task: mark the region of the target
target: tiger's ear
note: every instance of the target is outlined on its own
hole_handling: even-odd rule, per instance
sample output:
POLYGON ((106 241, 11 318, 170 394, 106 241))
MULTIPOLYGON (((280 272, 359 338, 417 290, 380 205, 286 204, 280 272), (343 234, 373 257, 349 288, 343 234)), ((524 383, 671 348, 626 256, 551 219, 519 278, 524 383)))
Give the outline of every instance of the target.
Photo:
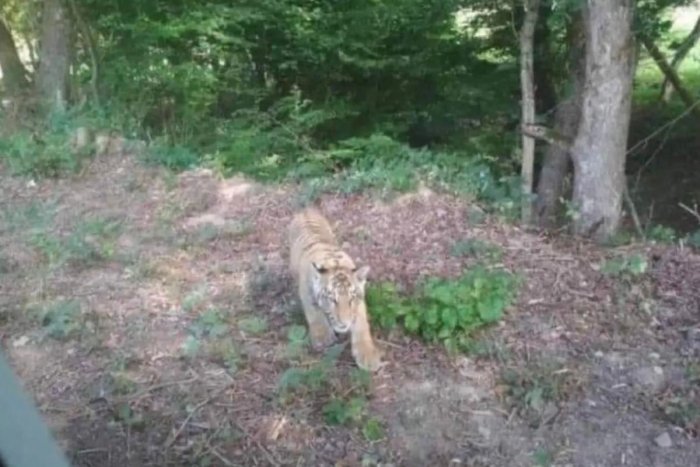
POLYGON ((327 272, 327 268, 320 264, 315 262, 311 262, 311 263, 314 268, 319 274, 323 274, 327 272))
POLYGON ((366 282, 368 274, 369 274, 370 268, 368 265, 366 265, 359 268, 354 271, 354 275, 357 281, 363 286, 366 282))

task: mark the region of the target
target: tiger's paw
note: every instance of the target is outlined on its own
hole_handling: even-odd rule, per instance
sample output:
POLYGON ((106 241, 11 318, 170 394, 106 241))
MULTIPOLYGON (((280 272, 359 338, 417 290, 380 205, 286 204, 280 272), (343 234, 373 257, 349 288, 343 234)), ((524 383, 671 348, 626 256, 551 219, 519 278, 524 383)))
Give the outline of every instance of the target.
POLYGON ((312 348, 316 351, 321 351, 333 345, 336 341, 336 337, 334 332, 327 326, 311 326, 309 332, 312 348))
POLYGON ((382 361, 382 353, 379 348, 375 345, 371 339, 358 342, 352 349, 354 358, 356 363, 361 369, 372 372, 375 372, 385 365, 382 361))

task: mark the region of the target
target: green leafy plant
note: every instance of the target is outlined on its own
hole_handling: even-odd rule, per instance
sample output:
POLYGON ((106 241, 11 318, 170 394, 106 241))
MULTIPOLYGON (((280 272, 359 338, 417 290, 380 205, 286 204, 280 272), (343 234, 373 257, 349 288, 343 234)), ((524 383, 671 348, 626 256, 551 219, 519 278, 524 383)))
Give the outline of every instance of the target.
POLYGON ((645 256, 638 254, 627 256, 619 256, 606 261, 601 268, 601 273, 615 277, 620 277, 633 278, 644 274, 647 272, 648 264, 645 256))
POLYGON ((229 332, 229 327, 222 313, 218 309, 210 308, 198 316, 194 323, 189 326, 188 335, 182 346, 182 350, 185 356, 192 358, 198 355, 203 341, 210 339, 218 339, 225 335, 229 332))
POLYGON ((242 318, 238 321, 238 325, 239 329, 245 333, 252 335, 258 335, 264 333, 267 329, 267 321, 264 317, 254 316, 250 316, 242 318))
POLYGON ((370 418, 363 424, 362 431, 363 435, 367 441, 372 442, 379 441, 385 437, 385 431, 383 425, 381 421, 375 418, 370 418))
POLYGON ((531 364, 524 367, 509 367, 504 369, 499 377, 502 389, 501 395, 506 403, 533 426, 537 427, 549 416, 548 412, 558 404, 565 400, 578 390, 581 384, 580 378, 572 371, 553 363, 541 363, 537 364, 531 364))
POLYGON ((365 412, 366 399, 362 397, 353 397, 346 400, 339 398, 332 398, 323 408, 323 414, 326 422, 330 425, 344 425, 353 422, 359 422, 362 418, 365 412))
POLYGON ((48 336, 56 339, 63 340, 73 337, 80 333, 84 327, 84 323, 82 318, 80 302, 69 300, 56 302, 46 306, 39 311, 40 320, 48 336))
POLYGON ((330 374, 338 358, 346 346, 345 344, 336 344, 328 349, 320 360, 309 367, 293 367, 289 368, 282 374, 278 383, 277 392, 283 399, 296 393, 316 393, 328 384, 330 374))
POLYGON ((648 240, 658 243, 666 244, 673 243, 677 238, 677 233, 671 228, 666 226, 660 225, 655 225, 646 232, 646 236, 648 240))
POLYGON ((302 325, 293 325, 288 329, 287 334, 288 342, 286 348, 286 356, 291 359, 296 359, 302 356, 309 341, 306 327, 302 325))
POLYGON ((28 236, 29 243, 40 252, 50 266, 57 267, 67 263, 88 266, 100 261, 111 258, 116 252, 116 241, 121 231, 121 222, 98 218, 80 221, 68 236, 59 236, 43 229, 33 229, 28 236))
POLYGON ((503 251, 497 246, 479 239, 464 239, 466 240, 457 241, 452 247, 451 252, 453 256, 467 256, 494 261, 500 260, 503 251))
POLYGON ((700 250, 700 230, 698 230, 693 233, 689 235, 688 234, 687 241, 688 245, 697 249, 700 250))
POLYGON ((415 334, 429 342, 441 342, 451 351, 466 349, 470 341, 469 333, 476 329, 496 322, 501 319, 504 311, 514 298, 517 282, 512 274, 501 270, 489 270, 483 267, 477 267, 465 273, 456 280, 428 279, 413 297, 403 297, 392 284, 382 284, 370 287, 367 293, 368 307, 372 320, 384 328, 391 328, 400 323, 409 333, 415 334))

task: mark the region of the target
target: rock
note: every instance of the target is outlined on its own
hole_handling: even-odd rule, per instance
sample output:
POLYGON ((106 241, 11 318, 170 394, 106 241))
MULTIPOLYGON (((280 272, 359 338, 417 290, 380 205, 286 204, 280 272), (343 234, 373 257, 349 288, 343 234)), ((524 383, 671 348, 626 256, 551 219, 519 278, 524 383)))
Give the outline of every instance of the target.
POLYGON ((24 335, 17 339, 13 342, 13 347, 17 348, 25 346, 29 341, 30 340, 28 336, 24 335))
POLYGON ((670 435, 667 433, 669 432, 665 432, 655 438, 655 442, 659 447, 664 448, 669 448, 673 445, 670 435))
POLYGON ((633 375, 633 378, 636 384, 647 390, 654 392, 660 391, 664 386, 666 382, 666 378, 663 369, 657 365, 652 367, 643 367, 636 370, 633 375))

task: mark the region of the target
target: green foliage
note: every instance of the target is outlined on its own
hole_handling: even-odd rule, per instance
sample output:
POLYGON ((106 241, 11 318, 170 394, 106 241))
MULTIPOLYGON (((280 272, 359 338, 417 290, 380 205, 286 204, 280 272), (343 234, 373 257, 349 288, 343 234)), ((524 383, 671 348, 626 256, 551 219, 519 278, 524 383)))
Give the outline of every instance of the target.
POLYGON ((377 418, 371 418, 367 420, 362 428, 362 433, 366 440, 371 442, 378 441, 385 437, 385 432, 384 428, 382 424, 377 418))
POLYGON ((240 319, 237 324, 240 330, 247 334, 254 335, 258 335, 264 333, 267 329, 268 326, 267 321, 264 317, 250 316, 240 319))
POLYGON ((295 393, 314 393, 320 390, 329 383, 330 374, 339 356, 345 348, 345 344, 337 344, 327 350, 322 359, 307 368, 292 367, 286 370, 280 378, 277 390, 279 395, 284 398, 295 393))
POLYGON ((689 245, 699 250, 700 250, 700 230, 698 230, 693 233, 689 235, 688 234, 687 241, 688 245, 689 245))
POLYGON ((209 337, 220 337, 228 333, 228 325, 222 313, 216 309, 209 309, 201 314, 194 323, 190 326, 189 331, 191 335, 198 339, 209 337))
POLYGON ((672 228, 661 225, 656 225, 651 227, 646 234, 647 239, 651 241, 656 243, 669 244, 675 242, 677 238, 677 234, 672 228))
POLYGON ((510 407, 514 409, 534 427, 538 426, 546 419, 554 405, 558 404, 570 397, 580 386, 581 382, 579 377, 569 369, 560 367, 556 364, 544 363, 538 363, 516 368, 507 368, 502 371, 500 380, 503 390, 502 396, 510 407))
POLYGON ((121 222, 103 218, 89 218, 79 222, 67 236, 59 236, 52 233, 47 228, 36 228, 30 231, 28 238, 29 243, 40 253, 51 267, 59 267, 65 264, 88 266, 110 258, 115 254, 116 242, 121 230, 121 222))
POLYGON ((452 256, 468 256, 483 260, 494 261, 499 261, 502 255, 502 250, 497 246, 479 239, 472 239, 467 239, 455 242, 452 247, 451 252, 452 256))
MULTIPOLYGON (((212 360, 227 368, 230 373, 234 373, 240 365, 241 359, 238 350, 228 336, 229 332, 229 326, 225 316, 220 310, 213 308, 208 308, 198 316, 188 329, 188 335, 182 345, 182 351, 185 357, 194 358, 204 352, 212 360)), ((204 300, 201 288, 189 294, 183 303, 183 309, 191 310, 204 300)))
MULTIPOLYGON (((345 343, 335 345, 328 349, 322 358, 308 366, 289 367, 280 377, 277 390, 280 401, 284 404, 289 404, 300 398, 306 397, 313 401, 322 400, 326 401, 320 408, 320 412, 327 425, 342 425, 358 427, 368 441, 375 441, 383 437, 383 428, 380 420, 368 418, 367 401, 372 377, 369 372, 356 368, 352 369, 348 375, 340 375, 336 368, 336 361, 347 345, 345 343)), ((301 327, 293 326, 288 330, 289 343, 306 341, 306 336, 301 327)))
POLYGON ((484 157, 469 157, 464 154, 424 149, 415 149, 383 134, 374 134, 369 137, 355 138, 341 141, 327 150, 315 152, 302 158, 297 167, 289 174, 296 179, 306 179, 306 190, 303 201, 310 201, 322 193, 329 192, 349 194, 369 190, 374 190, 386 195, 415 189, 422 182, 436 189, 446 190, 481 200, 497 212, 507 214, 516 208, 519 189, 509 178, 497 178, 489 160, 484 157))
POLYGON ((286 349, 287 358, 294 359, 301 357, 305 353, 305 348, 309 342, 306 327, 301 325, 292 325, 287 332, 288 343, 286 349))
POLYGON ((367 293, 368 309, 373 322, 384 328, 391 328, 400 323, 406 331, 417 335, 429 342, 442 342, 450 351, 467 350, 470 340, 469 333, 479 328, 496 322, 501 319, 505 308, 515 299, 516 279, 508 272, 477 267, 465 273, 459 278, 454 280, 430 279, 425 282, 418 293, 411 297, 403 297, 392 284, 382 284, 370 287, 367 293))
POLYGON ((39 310, 39 317, 47 335, 55 339, 64 340, 74 337, 82 331, 84 327, 84 323, 82 318, 80 302, 68 300, 53 303, 46 306, 39 310))
POLYGON ((533 454, 533 460, 537 467, 549 467, 555 464, 552 458, 552 454, 547 450, 542 448, 538 448, 533 454))
POLYGON ((173 171, 177 172, 192 168, 199 164, 200 160, 199 156, 191 149, 180 144, 166 144, 168 142, 160 141, 150 145, 144 157, 145 162, 156 165, 161 165, 173 171))
POLYGON ((615 277, 632 278, 645 274, 647 272, 648 264, 647 259, 645 256, 638 254, 627 256, 619 256, 608 260, 602 265, 601 270, 602 273, 615 277))
POLYGON ((75 154, 69 144, 69 135, 62 131, 42 133, 41 139, 36 138, 30 131, 23 131, 14 134, 10 137, 0 139, 0 160, 6 163, 12 173, 18 175, 37 177, 57 177, 63 175, 76 173, 80 169, 81 164, 87 153, 75 154))
POLYGON ((52 225, 56 209, 55 203, 45 202, 31 201, 23 205, 4 209, 2 210, 3 228, 10 232, 18 232, 24 234, 46 231, 52 225))
POLYGON ((346 400, 335 398, 331 399, 323 408, 323 413, 326 423, 330 425, 344 425, 353 422, 359 422, 364 415, 366 400, 361 397, 354 397, 346 400))

